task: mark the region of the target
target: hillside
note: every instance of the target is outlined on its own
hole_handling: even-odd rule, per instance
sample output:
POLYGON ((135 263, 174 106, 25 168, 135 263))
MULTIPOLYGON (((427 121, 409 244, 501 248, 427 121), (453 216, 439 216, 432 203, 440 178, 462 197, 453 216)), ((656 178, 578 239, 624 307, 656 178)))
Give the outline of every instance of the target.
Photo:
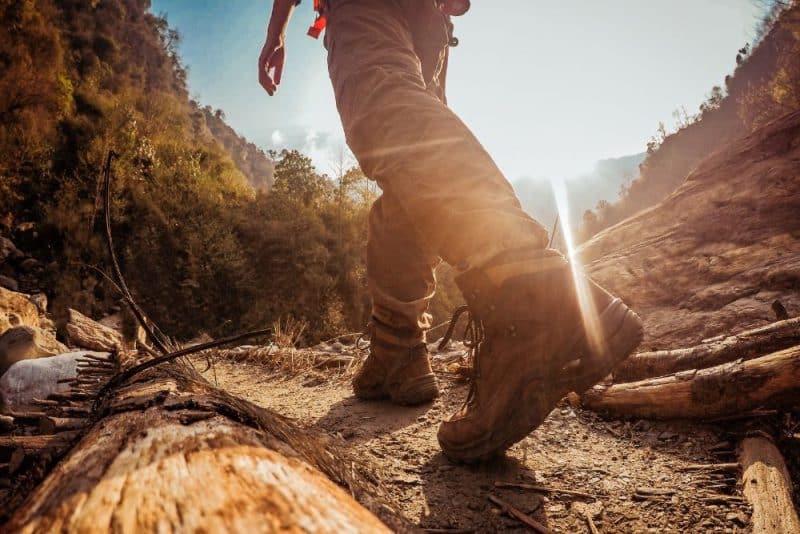
POLYGON ((151 13, 149 0, 30 0, 0 0, 0 142, 0 236, 8 237, 33 260, 23 265, 3 265, 4 273, 25 292, 46 292, 59 326, 63 323, 68 305, 96 317, 118 308, 118 295, 94 268, 108 269, 108 258, 102 239, 103 210, 99 193, 108 154, 114 152, 111 216, 117 249, 136 295, 157 322, 182 339, 206 332, 217 335, 287 320, 305 324, 305 337, 311 341, 366 323, 363 271, 366 213, 374 195, 358 172, 345 169, 347 181, 335 183, 314 169, 307 157, 289 150, 268 156, 225 124, 223 114, 188 98, 186 71, 179 58, 180 35, 162 18, 151 13))
POLYGON ((590 236, 617 223, 641 210, 657 204, 676 189, 687 175, 709 154, 735 140, 747 135, 767 123, 800 106, 800 3, 793 1, 780 1, 766 4, 773 6, 760 27, 761 36, 752 47, 748 43, 736 56, 737 66, 733 74, 726 77, 722 86, 712 88, 707 99, 693 117, 676 112, 679 122, 677 131, 669 134, 660 126, 659 131, 649 144, 647 156, 641 166, 641 175, 627 187, 621 199, 597 210, 596 216, 585 222, 584 234, 590 236))
MULTIPOLYGON (((220 110, 212 111, 211 106, 206 106, 201 109, 210 135, 215 141, 219 142, 232 159, 238 170, 244 174, 251 186, 257 190, 265 192, 271 188, 274 177, 274 164, 261 149, 238 133, 225 122, 224 113, 220 110)), ((191 103, 193 107, 200 107, 193 100, 191 103)))
POLYGON ((701 339, 774 321, 772 302, 779 299, 792 316, 800 312, 800 138, 800 112, 796 111, 766 125, 745 138, 730 144, 704 160, 674 193, 657 205, 600 233, 582 246, 580 252, 588 271, 627 300, 645 320, 645 349, 690 346, 701 339))

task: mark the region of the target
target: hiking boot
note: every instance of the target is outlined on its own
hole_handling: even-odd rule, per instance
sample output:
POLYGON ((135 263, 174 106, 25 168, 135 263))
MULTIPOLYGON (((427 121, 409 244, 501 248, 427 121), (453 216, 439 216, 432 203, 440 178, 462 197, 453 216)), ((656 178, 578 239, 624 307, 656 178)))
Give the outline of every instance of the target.
POLYGON ((473 365, 470 391, 463 407, 439 428, 438 439, 443 451, 450 459, 469 463, 484 460, 503 452, 540 425, 560 399, 570 391, 583 392, 608 374, 638 346, 642 338, 642 323, 638 316, 622 302, 583 275, 575 277, 566 259, 557 250, 512 251, 497 258, 484 267, 468 271, 457 277, 456 282, 466 299, 469 318, 465 342, 472 349, 473 365))
POLYGON ((414 405, 431 401, 438 396, 438 386, 429 361, 427 346, 421 338, 414 339, 409 347, 409 339, 396 334, 386 327, 373 327, 370 342, 370 353, 354 377, 352 383, 354 393, 356 397, 366 400, 389 398, 395 403, 403 405, 414 405))

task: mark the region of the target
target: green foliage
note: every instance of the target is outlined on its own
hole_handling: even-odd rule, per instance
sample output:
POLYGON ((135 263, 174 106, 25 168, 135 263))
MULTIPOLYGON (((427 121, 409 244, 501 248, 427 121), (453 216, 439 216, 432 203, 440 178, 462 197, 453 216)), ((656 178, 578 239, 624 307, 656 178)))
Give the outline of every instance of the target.
POLYGON ((115 243, 126 277, 139 302, 161 327, 182 339, 204 331, 216 336, 269 325, 288 318, 309 324, 303 339, 308 342, 364 326, 368 313, 364 264, 367 214, 376 191, 356 169, 344 169, 336 181, 315 171, 309 159, 294 151, 267 156, 227 127, 223 115, 188 99, 184 70, 177 56, 178 34, 162 19, 149 13, 147 0, 0 0, 0 102, 0 220, 16 229, 21 222, 31 222, 35 231, 17 235, 30 251, 50 265, 48 284, 57 317, 73 306, 97 315, 116 303, 117 295, 87 264, 109 269, 102 233, 101 170, 108 150, 115 150, 112 214, 115 243))

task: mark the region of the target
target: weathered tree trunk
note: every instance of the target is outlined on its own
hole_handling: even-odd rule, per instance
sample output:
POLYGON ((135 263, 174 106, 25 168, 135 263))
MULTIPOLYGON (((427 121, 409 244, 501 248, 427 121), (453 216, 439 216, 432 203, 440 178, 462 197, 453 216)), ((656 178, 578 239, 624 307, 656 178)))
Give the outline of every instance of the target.
POLYGON ((123 347, 123 338, 118 332, 95 321, 87 317, 74 309, 69 309, 69 318, 66 328, 70 342, 74 345, 98 351, 113 351, 123 347))
POLYGON ((792 500, 792 481, 782 456, 772 441, 764 437, 751 437, 743 440, 740 446, 739 459, 742 469, 742 479, 743 493, 753 507, 752 522, 753 534, 800 533, 800 522, 792 500))
POLYGON ((651 418, 713 418, 744 413, 758 408, 790 406, 800 402, 800 345, 762 357, 721 365, 705 369, 687 371, 653 379, 595 387, 584 393, 581 400, 585 408, 615 416, 651 418))
POLYGON ((327 435, 297 428, 291 421, 214 388, 179 364, 171 364, 141 374, 134 383, 117 390, 101 407, 99 419, 13 515, 5 530, 22 532, 114 530, 120 532, 191 531, 270 532, 274 531, 377 532, 389 530, 373 513, 377 513, 393 530, 406 531, 411 527, 391 511, 382 498, 379 483, 370 468, 327 435), (347 487, 349 493, 327 478, 347 487))
POLYGON ((722 364, 738 359, 750 359, 800 344, 800 317, 773 323, 766 326, 725 337, 714 338, 694 347, 641 353, 631 356, 614 371, 615 382, 628 382, 662 376, 686 370, 705 368, 722 364))

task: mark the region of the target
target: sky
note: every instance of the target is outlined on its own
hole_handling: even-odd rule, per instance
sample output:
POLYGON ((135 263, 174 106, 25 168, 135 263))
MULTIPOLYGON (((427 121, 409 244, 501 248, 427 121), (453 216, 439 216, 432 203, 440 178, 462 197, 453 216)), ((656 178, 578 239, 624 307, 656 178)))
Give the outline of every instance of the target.
MULTIPOLYGON (((452 51, 447 83, 449 104, 473 130, 512 183, 521 179, 567 179, 590 170, 597 160, 642 152, 662 120, 669 128, 674 122, 671 113, 682 106, 691 116, 715 85, 723 85, 724 76, 734 70, 736 51, 753 38, 760 13, 758 0, 474 0, 470 12, 454 20, 460 45, 452 51)), ((269 97, 257 83, 257 59, 263 42, 272 1, 264 0, 152 0, 152 13, 163 14, 182 35, 181 55, 189 70, 189 93, 203 104, 222 109, 233 128, 263 149, 298 148, 310 155, 320 172, 331 172, 345 145, 327 73, 325 51, 320 42, 304 35, 313 20, 312 0, 305 0, 296 10, 287 34, 287 63, 277 96, 269 97)))

